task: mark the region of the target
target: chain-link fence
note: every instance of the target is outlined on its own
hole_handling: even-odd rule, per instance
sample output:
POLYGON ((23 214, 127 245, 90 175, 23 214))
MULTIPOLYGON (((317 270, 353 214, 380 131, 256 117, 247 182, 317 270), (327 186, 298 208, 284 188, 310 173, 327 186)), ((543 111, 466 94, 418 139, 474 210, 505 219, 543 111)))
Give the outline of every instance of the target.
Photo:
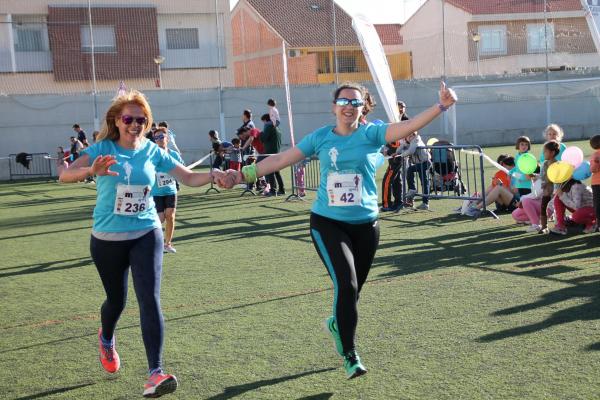
MULTIPOLYGON (((360 81, 373 88, 367 64, 352 27, 352 15, 333 0, 239 0, 232 9, 228 0, 125 0, 118 3, 108 0, 92 0, 76 4, 67 0, 29 0, 0 2, 0 132, 8 143, 5 152, 38 151, 54 153, 55 146, 67 143, 72 124, 79 123, 89 134, 97 129, 110 100, 120 90, 134 88, 147 93, 157 120, 167 120, 177 136, 178 146, 192 159, 209 149, 208 130, 220 130, 222 138, 230 138, 241 124, 242 110, 251 109, 257 121, 268 111, 267 99, 276 100, 287 145, 293 144, 289 133, 296 132, 296 139, 331 120, 330 95, 337 82, 360 81)), ((586 137, 600 130, 599 102, 600 68, 598 21, 600 10, 599 0, 524 0, 519 2, 495 0, 406 0, 390 6, 401 7, 409 3, 413 11, 404 22, 376 25, 400 99, 406 102, 411 115, 435 102, 438 81, 443 78, 456 87, 461 100, 455 111, 423 131, 425 135, 441 137, 463 144, 511 143, 522 132, 541 140, 541 129, 551 121, 566 126, 566 139, 586 137)), ((371 117, 386 119, 380 106, 371 117)))

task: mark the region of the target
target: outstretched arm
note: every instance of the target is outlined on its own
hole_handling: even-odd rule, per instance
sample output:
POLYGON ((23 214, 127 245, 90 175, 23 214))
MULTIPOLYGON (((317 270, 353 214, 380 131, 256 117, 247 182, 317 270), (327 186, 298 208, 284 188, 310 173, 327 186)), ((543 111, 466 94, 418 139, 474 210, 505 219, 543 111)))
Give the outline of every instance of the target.
MULTIPOLYGON (((254 179, 274 172, 296 163, 306 158, 304 154, 296 146, 283 152, 268 157, 254 165, 255 176, 253 176, 254 179)), ((219 182, 220 187, 232 188, 236 184, 244 182, 245 178, 243 173, 239 171, 232 171, 230 170, 226 179, 219 182)))
POLYGON ((442 108, 446 109, 452 106, 457 100, 456 95, 452 89, 446 87, 446 84, 442 81, 440 86, 439 103, 422 112, 415 117, 411 119, 388 125, 385 137, 387 143, 394 142, 407 136, 414 132, 419 130, 428 124, 439 115, 443 112, 442 108))
POLYGON ((175 177, 175 178, 186 186, 197 187, 212 183, 222 185, 222 181, 226 175, 223 171, 215 170, 205 173, 195 172, 180 164, 179 163, 176 167, 169 171, 169 174, 175 177))
POLYGON ((59 177, 59 181, 62 183, 73 183, 82 181, 90 176, 99 175, 99 176, 106 175, 118 176, 118 172, 110 171, 109 167, 117 163, 116 159, 112 155, 102 156, 97 156, 91 166, 89 166, 89 156, 85 154, 78 158, 67 168, 63 170, 59 177))

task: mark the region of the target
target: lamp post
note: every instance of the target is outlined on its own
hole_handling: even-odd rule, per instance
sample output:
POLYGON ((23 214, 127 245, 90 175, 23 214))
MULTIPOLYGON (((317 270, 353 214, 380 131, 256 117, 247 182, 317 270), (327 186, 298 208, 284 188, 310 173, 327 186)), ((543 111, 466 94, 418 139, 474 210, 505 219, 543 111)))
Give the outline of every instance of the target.
POLYGON ((156 57, 155 56, 154 61, 158 67, 158 72, 159 78, 158 82, 159 84, 159 88, 162 89, 163 87, 161 71, 161 64, 164 63, 165 59, 166 58, 160 55, 156 57))
POLYGON ((481 76, 480 65, 480 52, 479 45, 481 40, 481 36, 476 32, 472 32, 472 39, 475 44, 476 51, 477 73, 480 77, 481 76))

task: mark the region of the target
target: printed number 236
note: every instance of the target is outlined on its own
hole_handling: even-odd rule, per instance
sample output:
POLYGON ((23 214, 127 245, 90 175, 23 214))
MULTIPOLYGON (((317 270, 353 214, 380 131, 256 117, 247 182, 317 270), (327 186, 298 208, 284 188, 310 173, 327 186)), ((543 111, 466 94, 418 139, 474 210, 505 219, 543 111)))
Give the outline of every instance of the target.
POLYGON ((340 199, 343 202, 350 203, 354 202, 354 194, 352 193, 343 193, 340 199))

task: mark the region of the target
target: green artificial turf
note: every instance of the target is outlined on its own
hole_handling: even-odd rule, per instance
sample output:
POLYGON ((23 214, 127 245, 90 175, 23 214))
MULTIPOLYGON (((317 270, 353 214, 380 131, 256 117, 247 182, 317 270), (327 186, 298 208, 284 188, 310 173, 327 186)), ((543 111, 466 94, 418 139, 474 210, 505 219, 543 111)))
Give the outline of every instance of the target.
MULTIPOLYGON (((331 314, 332 284, 311 243, 308 228, 311 192, 307 202, 285 202, 283 198, 239 197, 240 189, 205 195, 206 188, 184 188, 180 194, 174 244, 179 252, 165 255, 162 286, 162 303, 166 324, 164 363, 166 371, 177 375, 181 385, 171 399, 600 399, 600 234, 585 235, 576 227, 565 237, 534 235, 513 224, 510 215, 474 220, 451 213, 460 200, 432 200, 431 211, 381 215, 381 244, 359 305, 358 350, 369 372, 366 376, 347 382, 332 340, 322 331, 322 321, 331 314)), ((0 185, 0 310, 0 398, 14 399, 128 399, 141 397, 147 367, 140 333, 138 309, 131 282, 128 305, 117 327, 117 347, 123 364, 120 372, 112 377, 103 372, 98 361, 96 337, 103 289, 89 254, 89 240, 95 193, 94 185, 28 182, 0 185)), ((501 152, 515 153, 513 147, 488 149, 493 159, 501 152)), ((585 141, 577 143, 589 155, 591 151, 585 141)), ((486 164, 488 181, 494 170, 486 164)))

